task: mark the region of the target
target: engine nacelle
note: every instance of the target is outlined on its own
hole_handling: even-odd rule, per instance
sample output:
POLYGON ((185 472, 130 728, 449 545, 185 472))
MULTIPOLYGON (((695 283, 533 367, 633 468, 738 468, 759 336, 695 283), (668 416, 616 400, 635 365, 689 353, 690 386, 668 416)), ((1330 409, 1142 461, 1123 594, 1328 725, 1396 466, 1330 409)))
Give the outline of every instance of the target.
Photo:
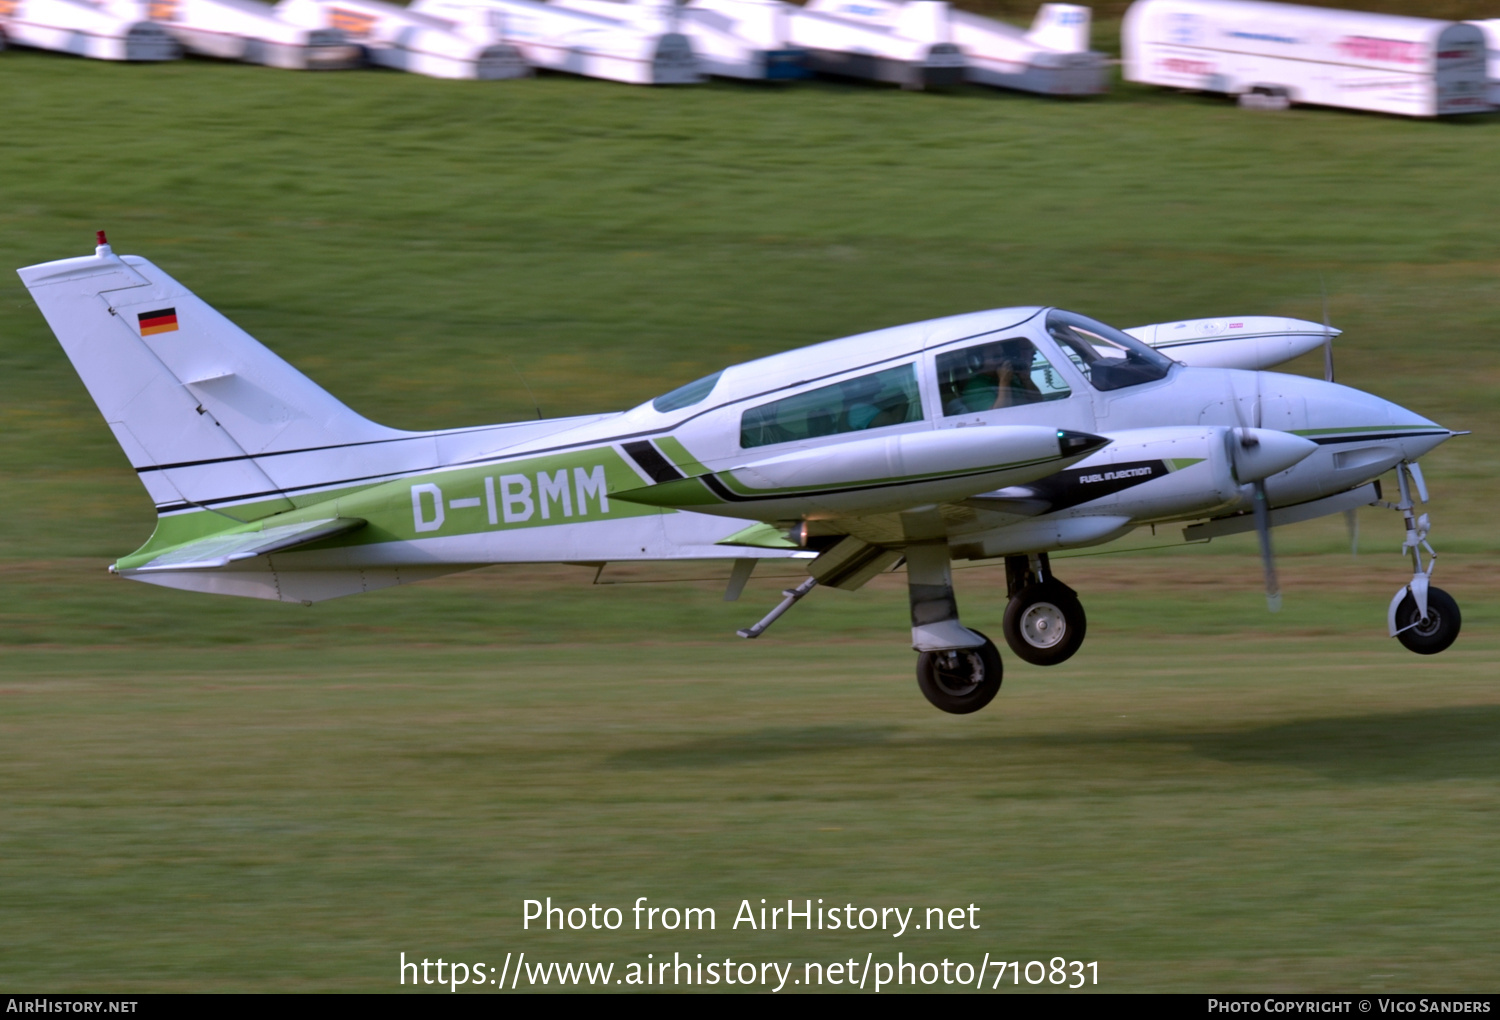
MULTIPOLYGON (((1137 524, 1207 516, 1247 504, 1250 476, 1261 477, 1292 466, 1317 448, 1313 443, 1290 434, 1266 430, 1198 426, 1130 430, 1110 434, 1110 444, 1074 466, 1033 482, 987 493, 964 501, 970 507, 1046 519, 1098 516, 1125 516, 1137 524), (1236 454, 1241 454, 1241 476, 1236 476, 1236 454), (1255 445, 1247 449, 1240 444, 1246 439, 1255 439, 1255 445)), ((1080 539, 1092 534, 1086 529, 1076 533, 1080 539)))

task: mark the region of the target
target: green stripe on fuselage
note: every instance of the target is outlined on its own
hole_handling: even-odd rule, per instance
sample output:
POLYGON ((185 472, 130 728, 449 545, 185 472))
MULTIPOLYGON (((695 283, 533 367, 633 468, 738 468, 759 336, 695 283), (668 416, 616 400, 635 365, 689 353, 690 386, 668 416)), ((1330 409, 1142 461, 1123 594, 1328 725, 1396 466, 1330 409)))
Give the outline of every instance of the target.
POLYGON ((1448 432, 1445 427, 1434 425, 1406 425, 1404 426, 1373 426, 1322 428, 1292 430, 1290 434, 1307 437, 1361 433, 1370 433, 1372 438, 1378 438, 1383 434, 1395 432, 1427 431, 1436 432, 1448 432))
MULTIPOLYGON (((212 535, 241 533, 274 526, 341 517, 364 519, 368 524, 354 533, 313 544, 306 548, 335 548, 636 517, 662 513, 660 509, 612 498, 616 492, 641 487, 641 477, 611 445, 591 449, 427 472, 369 486, 322 494, 318 502, 242 524, 207 510, 161 518, 156 532, 143 547, 115 564, 121 570, 143 565, 168 549, 212 535)), ((229 507, 227 512, 243 517, 241 507, 229 507)))
POLYGON ((709 473, 709 469, 697 460, 678 439, 672 436, 664 436, 656 439, 656 445, 673 463, 680 470, 689 477, 699 476, 709 473))

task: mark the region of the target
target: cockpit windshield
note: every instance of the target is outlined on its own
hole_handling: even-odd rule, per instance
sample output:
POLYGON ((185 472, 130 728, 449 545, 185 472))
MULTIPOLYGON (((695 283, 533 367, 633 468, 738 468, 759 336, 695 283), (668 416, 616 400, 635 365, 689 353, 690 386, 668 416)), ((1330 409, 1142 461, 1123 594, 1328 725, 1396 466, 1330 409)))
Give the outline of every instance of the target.
POLYGON ((1075 313, 1053 308, 1048 314, 1046 322, 1048 332, 1093 386, 1100 391, 1110 391, 1160 379, 1166 376, 1174 363, 1171 359, 1120 330, 1075 313))

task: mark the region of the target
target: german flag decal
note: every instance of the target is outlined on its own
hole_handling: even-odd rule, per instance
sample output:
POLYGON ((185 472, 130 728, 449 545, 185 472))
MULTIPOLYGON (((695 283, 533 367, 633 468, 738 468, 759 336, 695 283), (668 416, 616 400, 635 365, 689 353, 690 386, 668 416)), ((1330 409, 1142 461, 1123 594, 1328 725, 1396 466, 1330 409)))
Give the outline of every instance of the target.
POLYGON ((175 307, 160 310, 138 313, 138 319, 141 336, 146 336, 179 330, 175 307))

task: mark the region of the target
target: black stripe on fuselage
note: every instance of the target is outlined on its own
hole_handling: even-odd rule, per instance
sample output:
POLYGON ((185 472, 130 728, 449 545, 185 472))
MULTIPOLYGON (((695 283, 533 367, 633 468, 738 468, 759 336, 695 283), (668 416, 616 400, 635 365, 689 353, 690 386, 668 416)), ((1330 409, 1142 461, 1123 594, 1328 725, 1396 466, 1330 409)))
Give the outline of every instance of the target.
POLYGON ((650 441, 637 441, 623 444, 622 448, 655 483, 662 483, 683 478, 685 475, 674 467, 650 441))
POLYGON ((1318 437, 1308 436, 1304 437, 1318 445, 1329 445, 1345 443, 1360 442, 1419 437, 1433 437, 1443 434, 1437 430, 1423 430, 1394 433, 1372 433, 1348 436, 1343 435, 1318 437))
POLYGON ((1029 494, 1022 498, 1046 500, 1048 513, 1067 509, 1111 495, 1167 475, 1171 471, 1163 460, 1150 460, 1086 468, 1068 469, 1024 485, 1029 494))

